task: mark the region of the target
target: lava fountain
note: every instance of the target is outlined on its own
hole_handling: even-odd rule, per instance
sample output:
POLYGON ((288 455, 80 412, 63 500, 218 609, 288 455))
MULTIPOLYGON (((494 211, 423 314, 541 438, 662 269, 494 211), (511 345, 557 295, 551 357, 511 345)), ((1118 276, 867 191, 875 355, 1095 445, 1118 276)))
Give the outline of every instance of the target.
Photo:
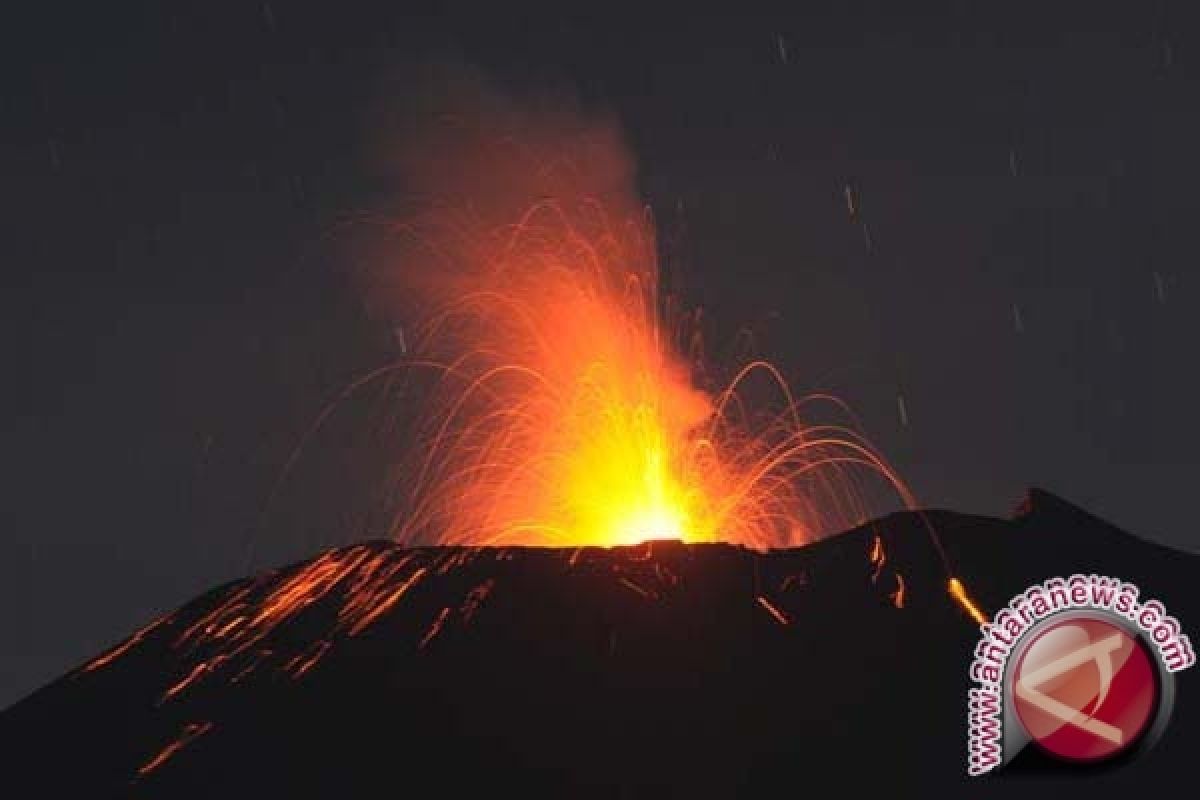
POLYGON ((693 542, 726 541, 758 549, 798 545, 866 521, 865 482, 879 481, 907 507, 915 505, 907 488, 863 434, 847 407, 832 395, 793 396, 779 369, 764 361, 696 369, 702 358, 698 325, 660 286, 655 225, 635 193, 632 163, 616 124, 567 112, 530 112, 469 86, 438 92, 425 113, 410 110, 404 117, 439 119, 393 144, 405 197, 416 203, 405 213, 354 222, 352 234, 373 240, 358 275, 370 312, 406 329, 407 354, 354 383, 317 421, 316 428, 350 393, 384 384, 396 407, 384 446, 399 454, 383 494, 389 535, 401 544, 611 546, 665 538, 693 542), (697 374, 727 376, 721 385, 697 374))
POLYGON ((614 219, 600 202, 586 195, 561 193, 533 204, 509 224, 485 228, 469 212, 443 209, 395 228, 405 252, 423 251, 444 299, 427 315, 413 343, 416 358, 395 367, 435 373, 423 392, 421 421, 409 435, 411 453, 393 487, 392 534, 399 542, 478 545, 611 546, 665 538, 690 542, 727 541, 758 549, 799 545, 825 533, 849 528, 867 518, 859 484, 867 477, 883 480, 911 508, 910 492, 857 428, 848 409, 831 395, 793 397, 780 371, 764 360, 743 364, 723 388, 696 386, 683 345, 696 339, 692 316, 670 319, 660 296, 653 225, 644 214, 614 219), (753 408, 741 391, 752 382, 773 386, 774 407, 753 408), (810 422, 813 415, 840 417, 840 421, 810 422))

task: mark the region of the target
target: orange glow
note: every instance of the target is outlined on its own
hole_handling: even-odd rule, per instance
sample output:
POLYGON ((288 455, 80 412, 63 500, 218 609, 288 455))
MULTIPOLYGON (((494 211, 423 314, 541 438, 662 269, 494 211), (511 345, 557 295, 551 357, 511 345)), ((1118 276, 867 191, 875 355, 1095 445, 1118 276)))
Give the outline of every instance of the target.
POLYGON ((907 508, 915 505, 906 488, 862 434, 847 406, 829 394, 794 395, 778 367, 749 356, 718 365, 705 362, 700 309, 689 311, 661 285, 657 226, 637 196, 634 163, 613 121, 585 116, 571 105, 557 111, 521 108, 469 80, 452 81, 433 103, 429 127, 416 123, 387 148, 386 168, 398 176, 404 213, 392 218, 360 220, 349 237, 367 313, 391 331, 404 356, 355 382, 318 419, 314 431, 348 395, 381 388, 392 398, 383 446, 396 457, 385 501, 389 535, 402 544, 494 546, 618 546, 656 539, 738 543, 758 550, 804 544, 826 534, 856 526, 869 517, 862 481, 881 483, 907 508))
POLYGON ((138 769, 138 776, 146 776, 163 765, 192 741, 210 731, 214 725, 210 722, 188 723, 179 736, 171 742, 161 751, 138 769))
POLYGON ((897 572, 896 577, 897 584, 896 589, 890 596, 895 607, 899 609, 903 609, 905 605, 905 595, 906 589, 903 575, 897 572))
POLYGON ((418 649, 423 649, 440 633, 451 611, 450 607, 445 607, 439 613, 429 629, 421 640, 418 645, 418 649))
POLYGON ((497 235, 496 251, 433 317, 417 346, 445 367, 422 438, 424 459, 412 465, 415 485, 399 488, 412 500, 396 523, 395 538, 453 544, 622 545, 653 539, 709 540, 715 537, 711 494, 689 474, 689 435, 713 413, 711 400, 691 386, 683 367, 664 345, 656 317, 652 275, 646 270, 648 242, 622 242, 602 225, 585 234, 556 205, 547 203, 533 209, 513 228, 497 235))
POLYGON ((979 608, 968 595, 964 586, 958 578, 949 578, 948 591, 964 610, 977 624, 982 625, 987 622, 987 617, 979 608))
MULTIPOLYGON (((324 657, 336 636, 357 637, 381 617, 432 571, 461 565, 472 551, 455 551, 435 556, 432 564, 417 566, 413 552, 394 559, 389 553, 360 545, 339 551, 329 551, 283 579, 270 571, 247 582, 177 635, 172 644, 192 667, 166 687, 159 703, 168 703, 198 684, 218 675, 228 677, 231 670, 238 670, 231 678, 236 683, 263 665, 274 664, 298 681, 324 657), (274 663, 274 653, 264 645, 267 638, 327 596, 333 597, 338 609, 337 619, 325 638, 312 642, 308 648, 280 663, 274 663)), ((486 591, 475 602, 483 601, 486 591)))
POLYGON ((414 453, 398 470, 392 494, 392 537, 403 544, 618 546, 654 539, 735 543, 759 550, 805 544, 822 535, 854 526, 869 516, 859 488, 862 477, 880 480, 909 508, 915 504, 901 481, 859 431, 847 407, 829 394, 794 398, 780 370, 765 361, 748 361, 723 387, 704 389, 692 379, 700 357, 694 317, 664 312, 658 286, 653 226, 639 218, 613 221, 595 201, 541 200, 510 225, 480 228, 470 215, 442 211, 402 226, 402 261, 414 249, 438 254, 426 271, 438 276, 426 323, 411 336, 416 357, 377 371, 358 385, 420 371, 433 379, 420 397, 423 413, 416 431, 407 431, 398 449, 414 453))
POLYGON ((173 613, 158 618, 137 631, 121 643, 88 663, 80 669, 80 674, 91 672, 102 668, 108 665, 142 642, 146 637, 159 627, 170 623, 174 617, 173 613))
POLYGON ((790 623, 788 617, 775 606, 769 602, 766 598, 760 595, 756 599, 757 603, 780 624, 786 626, 790 623))

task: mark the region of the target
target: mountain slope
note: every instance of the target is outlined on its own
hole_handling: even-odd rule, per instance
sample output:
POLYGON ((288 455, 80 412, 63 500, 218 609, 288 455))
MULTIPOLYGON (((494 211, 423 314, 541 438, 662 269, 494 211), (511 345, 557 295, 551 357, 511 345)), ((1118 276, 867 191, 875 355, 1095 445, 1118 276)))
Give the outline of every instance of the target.
MULTIPOLYGON (((896 514, 805 548, 760 554, 729 546, 658 542, 618 549, 405 549, 373 541, 215 589, 0 714, 0 743, 11 781, 47 796, 134 797, 369 796, 416 791, 572 796, 763 796, 839 784, 906 793, 918 788, 1000 795, 1052 796, 1064 785, 1031 758, 1000 775, 964 783, 966 671, 978 628, 946 591, 946 573, 923 523, 936 529, 954 571, 985 610, 992 611, 1030 584, 1061 573, 1094 572, 1131 579, 1188 625, 1200 620, 1200 595, 1193 584, 1200 559, 1139 540, 1046 493, 1035 490, 1012 521, 937 512, 896 514)), ((1137 786, 1182 785, 1200 737, 1200 709, 1187 673, 1181 676, 1175 717, 1162 742, 1142 761, 1080 778, 1101 795, 1137 786)))

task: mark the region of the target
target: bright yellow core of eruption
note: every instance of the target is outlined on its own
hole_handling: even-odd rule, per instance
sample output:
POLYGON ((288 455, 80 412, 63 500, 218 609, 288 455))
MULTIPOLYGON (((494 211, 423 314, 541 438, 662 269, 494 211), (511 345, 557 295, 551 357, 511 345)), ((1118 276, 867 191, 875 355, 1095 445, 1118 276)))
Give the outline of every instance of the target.
POLYGON ((711 489, 703 485, 690 465, 689 442, 695 429, 711 415, 712 405, 658 349, 653 319, 643 318, 637 301, 612 296, 598 287, 558 286, 543 284, 551 306, 536 309, 536 317, 545 323, 544 345, 522 352, 517 360, 535 376, 508 397, 525 422, 506 422, 502 434, 513 446, 507 449, 509 476, 484 503, 496 512, 484 526, 498 532, 501 541, 527 539, 525 523, 541 529, 537 540, 548 544, 613 546, 659 539, 702 540, 711 537, 712 522, 707 519, 711 489))
POLYGON ((634 410, 630 419, 618 422, 621 412, 615 414, 617 424, 587 447, 570 455, 569 460, 574 462, 564 479, 565 499, 574 521, 578 543, 614 545, 634 544, 653 539, 694 540, 697 524, 692 507, 699 490, 688 491, 670 471, 664 438, 651 416, 634 410))

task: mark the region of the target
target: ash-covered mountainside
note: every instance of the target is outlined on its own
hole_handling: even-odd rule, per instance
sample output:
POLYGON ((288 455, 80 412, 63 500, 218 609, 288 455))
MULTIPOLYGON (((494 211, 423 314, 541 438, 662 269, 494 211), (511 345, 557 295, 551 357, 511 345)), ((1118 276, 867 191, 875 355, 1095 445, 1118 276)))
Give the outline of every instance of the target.
MULTIPOLYGON (((805 548, 761 554, 730 546, 659 542, 619 549, 403 549, 382 541, 362 544, 212 590, 0 714, 6 785, 26 797, 372 797, 413 793, 573 796, 762 796, 868 786, 902 794, 943 790, 987 795, 1054 796, 1066 789, 1101 793, 1186 785, 1200 738, 1200 709, 1190 672, 1180 676, 1175 716, 1164 738, 1145 760, 1080 776, 1071 784, 1032 761, 965 787, 967 669, 978 627, 946 590, 948 576, 919 514, 897 514, 805 548)), ((954 572, 986 613, 1018 591, 1050 576, 1093 571, 1129 579, 1163 601, 1188 629, 1200 623, 1199 558, 1139 540, 1044 492, 1035 491, 1011 521, 927 511, 954 572)))

